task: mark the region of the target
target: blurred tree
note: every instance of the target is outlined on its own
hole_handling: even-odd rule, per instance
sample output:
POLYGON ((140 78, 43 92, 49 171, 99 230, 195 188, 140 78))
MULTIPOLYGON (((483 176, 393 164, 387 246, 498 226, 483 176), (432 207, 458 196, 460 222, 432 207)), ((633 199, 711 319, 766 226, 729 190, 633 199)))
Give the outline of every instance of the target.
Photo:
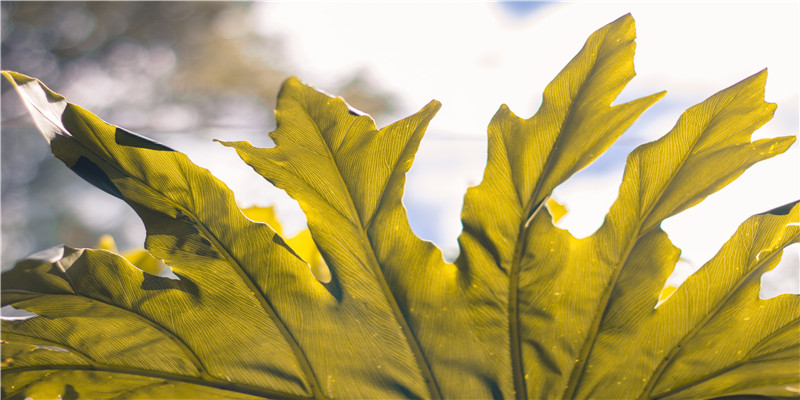
MULTIPOLYGON (((258 22, 250 12, 249 2, 5 2, 0 4, 2 39, 2 67, 39 78, 53 89, 111 122, 145 134, 188 132, 208 139, 213 135, 212 128, 260 130, 265 134, 274 123, 271 111, 280 85, 292 68, 282 62, 285 51, 279 38, 265 37, 252 29, 258 22)), ((111 233, 119 239, 120 247, 140 246, 143 236, 138 219, 122 203, 108 201, 107 197, 76 178, 53 157, 32 127, 24 110, 7 83, 3 82, 2 123, 2 267, 7 268, 17 259, 33 251, 61 243, 77 246, 92 246, 100 234, 111 233)), ((356 71, 341 87, 328 89, 346 95, 354 106, 375 116, 391 111, 392 97, 378 91, 356 71)))

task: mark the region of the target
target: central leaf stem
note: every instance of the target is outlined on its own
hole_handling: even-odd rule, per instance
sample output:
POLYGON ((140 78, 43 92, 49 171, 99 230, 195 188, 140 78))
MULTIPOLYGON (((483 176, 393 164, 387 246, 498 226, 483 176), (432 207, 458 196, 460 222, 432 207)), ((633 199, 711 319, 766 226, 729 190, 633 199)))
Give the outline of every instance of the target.
MULTIPOLYGON (((595 314, 592 324, 589 330, 577 361, 571 372, 569 380, 565 388, 563 399, 574 399, 579 381, 583 374, 590 354, 594 346, 596 339, 596 335, 605 316, 610 302, 611 295, 616 285, 617 280, 626 261, 637 240, 632 240, 628 246, 620 261, 615 265, 615 269, 612 275, 600 301, 598 310, 595 314)), ((637 233, 634 237, 638 238, 640 237, 637 233)))
MULTIPOLYGON (((197 214, 166 196, 155 188, 151 187, 138 177, 129 174, 122 168, 113 163, 108 162, 101 154, 95 161, 104 164, 107 168, 117 170, 121 175, 133 178, 145 189, 151 191, 155 197, 160 197, 165 203, 169 203, 190 219, 200 234, 210 241, 212 245, 226 260, 232 268, 241 278, 243 282, 251 291, 261 306, 270 317, 281 334, 296 355, 300 355, 296 359, 307 380, 312 398, 317 399, 325 398, 307 356, 282 319, 251 276, 247 272, 238 259, 227 248, 222 242, 205 224, 197 214)), ((102 141, 99 142, 104 145, 102 141)))
MULTIPOLYGON (((682 337, 672 349, 667 356, 664 357, 651 375, 646 386, 639 397, 639 399, 647 399, 652 398, 652 393, 666 369, 690 340, 696 336, 710 321, 713 317, 717 315, 730 298, 740 290, 744 284, 748 281, 747 277, 751 276, 758 273, 763 273, 762 267, 771 263, 780 253, 778 250, 762 260, 743 278, 715 305, 713 309, 705 315, 699 323, 682 337)), ((669 389, 663 393, 659 393, 657 397, 664 397, 695 385, 699 382, 703 382, 701 378, 669 389)), ((712 377, 718 376, 734 368, 738 364, 733 365, 716 372, 710 375, 712 377)))
MULTIPOLYGON (((403 333, 406 338, 410 348, 416 359, 421 373, 429 392, 434 400, 441 400, 443 397, 436 381, 434 378, 431 367, 420 346, 419 342, 414 333, 411 329, 390 288, 381 269, 373 250, 367 252, 373 267, 376 278, 384 293, 388 303, 403 333)), ((371 241, 366 242, 372 247, 371 241)))
POLYGON ((510 354, 514 384, 514 394, 516 399, 527 399, 527 390, 522 360, 522 346, 520 334, 519 293, 520 267, 525 246, 522 244, 527 242, 530 223, 541 210, 547 201, 548 196, 537 204, 533 210, 526 209, 522 215, 527 217, 520 225, 514 255, 509 273, 509 288, 508 311, 510 339, 509 345, 510 347, 510 354))

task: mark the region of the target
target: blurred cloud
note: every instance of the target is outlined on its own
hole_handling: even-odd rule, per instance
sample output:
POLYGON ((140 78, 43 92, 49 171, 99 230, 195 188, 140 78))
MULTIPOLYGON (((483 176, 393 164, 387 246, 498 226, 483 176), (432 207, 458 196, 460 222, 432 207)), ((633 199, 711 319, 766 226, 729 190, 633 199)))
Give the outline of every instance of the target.
MULTIPOLYGON (((158 14, 148 23, 147 11, 132 3, 90 3, 91 9, 65 11, 64 19, 47 27, 21 22, 21 13, 9 28, 9 12, 3 7, 3 68, 22 69, 47 81, 58 78, 66 95, 121 125, 136 128, 181 151, 225 181, 244 205, 277 203, 288 233, 299 231, 305 220, 295 202, 262 181, 232 153, 209 141, 188 140, 164 132, 202 130, 204 139, 251 140, 257 147, 270 145, 265 133, 273 122, 270 110, 281 81, 291 74, 328 92, 344 96, 356 107, 373 114, 380 127, 412 113, 434 98, 444 105, 430 125, 410 173, 404 200, 415 233, 440 245, 450 257, 457 251, 461 204, 466 187, 480 183, 486 158, 486 126, 500 104, 506 103, 516 114, 527 118, 537 110, 544 87, 579 50, 590 33, 630 11, 637 22, 636 76, 618 99, 619 103, 666 89, 669 94, 647 112, 608 152, 555 191, 555 198, 570 210, 559 224, 580 237, 589 235, 600 225, 618 190, 626 155, 637 146, 667 133, 684 109, 768 66, 767 100, 779 104, 774 120, 756 133, 757 138, 798 134, 799 11, 797 2, 755 3, 626 2, 374 3, 267 3, 190 6, 178 3, 159 3, 158 14), (101 7, 109 7, 104 18, 95 17, 101 7)), ((685 258, 678 275, 684 276, 710 258, 746 217, 800 198, 798 145, 785 154, 755 166, 734 183, 692 209, 665 221, 664 227, 685 258)), ((796 250, 785 259, 797 258, 796 250)))
POLYGON ((498 5, 512 17, 522 19, 526 18, 540 10, 553 4, 552 2, 540 1, 502 1, 497 3, 498 5))
MULTIPOLYGON (((1 2, 0 7, 2 42, 2 67, 39 78, 56 91, 104 119, 131 130, 156 137, 189 154, 196 161, 219 168, 240 165, 245 174, 220 172, 244 190, 246 202, 268 203, 280 196, 265 183, 259 192, 250 188, 260 186, 239 184, 246 175, 250 181, 264 182, 260 177, 247 176, 247 167, 231 152, 210 140, 214 137, 255 141, 266 133, 273 123, 272 110, 280 84, 288 75, 278 38, 253 33, 259 22, 252 18, 251 4, 243 2, 1 2)), ((5 269, 25 254, 63 242, 79 247, 92 246, 101 234, 112 233, 122 248, 141 246, 145 235, 140 221, 125 204, 104 196, 73 175, 49 154, 46 144, 33 127, 15 92, 3 81, 2 190, 2 264, 5 269)), ((342 84, 331 89, 346 95, 369 112, 378 114, 392 108, 390 95, 373 90, 372 81, 355 70, 341 76, 342 84)))
MULTIPOLYGON (((590 33, 630 11, 637 23, 636 77, 618 99, 619 103, 667 89, 667 96, 650 110, 600 159, 557 189, 554 196, 571 210, 559 224, 582 238, 598 228, 617 193, 626 155, 637 146, 666 134, 686 108, 768 66, 767 100, 780 103, 773 121, 756 133, 756 138, 798 134, 798 3, 677 3, 629 2, 526 3, 504 2, 457 4, 438 3, 337 5, 280 3, 259 5, 254 11, 260 14, 264 33, 281 34, 289 56, 298 67, 298 76, 325 89, 344 72, 356 68, 365 70, 399 99, 396 112, 378 120, 380 126, 412 113, 432 98, 442 101, 443 107, 431 124, 410 173, 405 198, 413 229, 422 237, 433 241, 452 253, 460 230, 459 211, 465 189, 481 181, 485 155, 485 127, 499 105, 506 102, 516 114, 526 117, 536 112, 544 87, 581 47, 590 33)), ((715 253, 746 217, 800 197, 797 144, 785 154, 756 166, 727 188, 709 198, 702 204, 664 222, 664 228, 695 269, 715 253)))

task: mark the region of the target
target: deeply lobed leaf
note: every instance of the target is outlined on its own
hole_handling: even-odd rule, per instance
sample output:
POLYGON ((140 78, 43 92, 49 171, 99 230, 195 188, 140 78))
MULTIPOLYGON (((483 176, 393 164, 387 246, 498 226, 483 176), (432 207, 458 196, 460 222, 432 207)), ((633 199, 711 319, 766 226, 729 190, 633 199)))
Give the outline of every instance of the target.
MULTIPOLYGON (((211 386, 230 379, 252 393, 277 393, 276 397, 321 396, 332 393, 347 393, 360 397, 390 397, 399 393, 425 393, 425 386, 396 322, 389 318, 389 305, 379 300, 366 305, 361 298, 340 300, 312 276, 307 265, 265 224, 253 222, 243 216, 228 189, 205 170, 194 165, 182 154, 103 122, 93 115, 65 101, 35 80, 13 73, 5 73, 18 87, 35 114, 44 104, 63 110, 58 120, 49 114, 41 117, 40 126, 49 127, 52 151, 70 167, 91 182, 126 200, 142 217, 148 232, 146 247, 153 255, 164 260, 191 290, 183 301, 160 301, 158 307, 134 311, 185 342, 206 370, 199 376, 211 386), (336 360, 356 358, 365 361, 344 369, 336 360), (395 382, 388 387, 380 382, 395 382)), ((116 286, 100 291, 125 296, 127 291, 116 286)), ((90 273, 83 278, 93 282, 99 278, 90 273)), ((7 285, 4 295, 13 293, 14 285, 7 285)), ((131 266, 142 281, 145 274, 131 266)), ((95 282, 94 287, 105 287, 106 282, 95 282)))
POLYGON ((757 162, 787 150, 794 138, 750 140, 751 133, 770 119, 775 106, 763 101, 766 72, 754 75, 689 109, 665 137, 636 149, 629 157, 619 196, 598 233, 580 240, 555 226, 546 204, 553 189, 602 153, 662 93, 611 106, 633 74, 634 22, 628 14, 597 31, 546 89, 540 111, 525 121, 502 106, 489 125, 489 156, 483 182, 465 195, 460 256, 454 265, 445 263, 436 247, 412 234, 402 203, 404 180, 426 127, 440 105, 434 101, 414 115, 379 130, 370 118, 354 111, 345 103, 290 78, 279 94, 274 148, 258 149, 245 142, 227 143, 255 170, 296 199, 306 213, 314 247, 304 237, 283 240, 273 215, 258 209, 241 212, 227 187, 176 151, 106 123, 23 74, 3 73, 17 88, 56 156, 83 178, 130 204, 146 224, 148 252, 171 267, 177 279, 151 275, 110 251, 60 247, 51 254, 23 260, 3 276, 2 303, 34 312, 38 317, 3 322, 3 397, 73 395, 91 398, 123 397, 432 398, 685 398, 741 394, 786 395, 785 385, 796 383, 800 295, 758 299, 759 275, 775 266, 783 248, 800 240, 800 205, 794 203, 748 219, 712 260, 660 304, 658 296, 680 253, 659 226, 662 220, 700 202, 757 162), (317 260, 316 247, 332 277, 321 283, 308 270, 317 260))

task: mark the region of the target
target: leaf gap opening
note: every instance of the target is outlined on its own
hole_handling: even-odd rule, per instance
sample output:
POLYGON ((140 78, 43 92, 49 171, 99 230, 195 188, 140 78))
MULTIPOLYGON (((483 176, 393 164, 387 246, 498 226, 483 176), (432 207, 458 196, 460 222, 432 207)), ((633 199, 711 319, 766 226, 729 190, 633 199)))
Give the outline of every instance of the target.
POLYGON ((761 286, 759 294, 759 298, 764 299, 769 299, 784 294, 800 294, 800 244, 796 243, 790 245, 784 249, 779 263, 771 270, 765 273, 761 277, 761 286))

